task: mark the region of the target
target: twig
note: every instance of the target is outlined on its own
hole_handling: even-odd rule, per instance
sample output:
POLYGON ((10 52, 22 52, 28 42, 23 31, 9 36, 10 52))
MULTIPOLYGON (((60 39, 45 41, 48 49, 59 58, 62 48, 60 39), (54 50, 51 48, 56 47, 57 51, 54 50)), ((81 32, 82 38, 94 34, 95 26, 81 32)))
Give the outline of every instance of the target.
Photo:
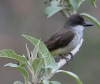
POLYGON ((65 10, 61 10, 60 12, 61 12, 63 16, 67 19, 69 18, 69 16, 66 12, 65 10))
MULTIPOLYGON (((54 73, 64 65, 67 63, 65 59, 60 59, 60 61, 58 63, 58 68, 57 69, 53 69, 52 72, 53 73, 54 73)), ((74 57, 75 55, 79 50, 79 49, 81 46, 83 42, 83 39, 81 39, 81 40, 77 47, 72 51, 71 52, 73 55, 74 57)), ((71 60, 71 55, 69 54, 65 56, 67 57, 65 58, 69 58, 67 59, 71 60)))

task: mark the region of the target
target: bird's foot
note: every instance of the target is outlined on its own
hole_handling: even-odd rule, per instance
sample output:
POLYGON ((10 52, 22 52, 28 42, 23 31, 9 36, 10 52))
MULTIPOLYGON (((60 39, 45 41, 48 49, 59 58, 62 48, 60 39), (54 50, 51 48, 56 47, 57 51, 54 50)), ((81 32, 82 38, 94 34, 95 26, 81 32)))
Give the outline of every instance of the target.
POLYGON ((73 59, 74 55, 71 53, 67 53, 71 55, 71 62, 73 59))
POLYGON ((66 56, 65 58, 66 55, 63 55, 59 54, 61 57, 61 59, 65 59, 67 63, 67 65, 69 60, 66 56))

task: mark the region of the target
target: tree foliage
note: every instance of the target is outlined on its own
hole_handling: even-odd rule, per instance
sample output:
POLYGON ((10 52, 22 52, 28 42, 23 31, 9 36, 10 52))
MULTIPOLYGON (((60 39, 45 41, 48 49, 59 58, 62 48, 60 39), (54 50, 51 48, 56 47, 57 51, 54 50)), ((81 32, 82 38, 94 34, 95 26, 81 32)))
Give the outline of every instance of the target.
MULTIPOLYGON (((76 80, 77 84, 82 84, 82 83, 77 75, 69 71, 59 70, 57 68, 58 66, 54 59, 55 58, 52 58, 50 53, 43 42, 42 41, 30 36, 26 35, 22 35, 22 36, 34 45, 34 50, 30 52, 28 48, 26 44, 27 56, 22 56, 17 54, 12 50, 5 49, 1 50, 0 51, 0 57, 4 57, 14 59, 19 61, 19 63, 17 64, 9 63, 4 66, 9 66, 15 68, 23 75, 25 82, 25 84, 42 84, 40 83, 45 84, 61 84, 60 82, 56 81, 50 81, 51 77, 57 73, 63 73, 71 76, 76 80), (29 75, 28 71, 23 67, 26 66, 27 66, 32 76, 31 83, 29 80, 29 75), (57 69, 56 70, 53 74, 52 71, 53 69, 57 69)), ((50 3, 50 7, 49 5, 44 11, 45 15, 49 18, 50 17, 56 13, 60 11, 64 11, 64 14, 65 12, 67 17, 68 17, 73 14, 77 13, 78 10, 81 5, 85 0, 48 0, 44 3, 46 4, 50 3)), ((86 13, 82 13, 79 15, 81 15, 89 19, 90 19, 90 21, 94 23, 98 28, 100 28, 100 24, 98 20, 92 16, 86 13)), ((91 5, 92 5, 97 8, 96 3, 95 5, 96 0, 89 0, 91 5)), ((12 84, 24 84, 18 81, 16 81, 12 84)))

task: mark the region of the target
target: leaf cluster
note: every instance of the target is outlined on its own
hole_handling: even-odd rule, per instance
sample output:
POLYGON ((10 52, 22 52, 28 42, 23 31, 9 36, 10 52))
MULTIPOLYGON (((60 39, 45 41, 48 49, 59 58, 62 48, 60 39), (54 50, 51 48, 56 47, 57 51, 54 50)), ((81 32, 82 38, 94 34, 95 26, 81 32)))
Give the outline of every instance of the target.
MULTIPOLYGON (((76 74, 73 73, 69 71, 59 70, 56 68, 58 68, 58 64, 55 62, 54 58, 52 58, 50 53, 43 42, 42 41, 30 36, 26 35, 22 35, 22 36, 34 45, 34 49, 33 51, 29 51, 28 46, 27 48, 27 44, 26 43, 27 56, 23 55, 23 56, 16 54, 13 50, 7 49, 0 50, 0 57, 2 57, 14 59, 19 61, 19 63, 17 64, 9 63, 4 66, 9 66, 15 68, 23 75, 25 82, 25 84, 61 84, 60 82, 56 81, 52 81, 48 80, 55 74, 58 73, 62 73, 67 74, 71 76, 76 80, 77 84, 82 84, 82 83, 76 74), (27 70, 26 70, 24 66, 28 66, 27 67, 29 70, 32 76, 31 82, 30 80, 29 82, 29 74, 27 70), (56 69, 56 70, 53 74, 52 71, 54 69, 56 69)), ((65 13, 67 17, 68 17, 73 14, 77 13, 78 10, 80 6, 85 0, 47 0, 45 3, 45 4, 50 3, 50 6, 47 7, 44 12, 47 17, 50 17, 56 13, 60 11, 61 12, 65 13)), ((92 16, 86 13, 83 13, 79 14, 87 18, 91 21, 99 28, 100 28, 100 24, 98 20, 92 16)), ((95 7, 97 7, 95 3, 97 1, 95 0, 89 0, 91 4, 95 7)), ((16 81, 12 84, 24 84, 19 81, 16 81)))
MULTIPOLYGON (((7 49, 1 50, 0 53, 0 57, 4 57, 14 59, 19 61, 19 63, 18 64, 8 63, 4 65, 7 66, 15 68, 23 75, 25 82, 25 84, 30 84, 34 83, 35 84, 39 83, 42 84, 40 83, 45 84, 61 84, 60 82, 56 81, 49 81, 50 78, 56 73, 65 73, 70 75, 75 79, 78 84, 82 84, 83 83, 79 80, 78 76, 71 72, 62 70, 57 70, 56 72, 52 73, 53 68, 54 69, 57 69, 58 66, 54 59, 55 58, 52 58, 50 53, 43 42, 33 37, 27 35, 23 35, 23 37, 24 37, 29 41, 35 46, 33 51, 29 52, 29 50, 26 44, 27 54, 27 59, 26 56, 23 55, 23 56, 16 54, 13 50, 7 49), (28 71, 24 68, 24 66, 28 66, 27 67, 29 70, 32 76, 31 83, 29 80, 29 75, 28 71)), ((12 84, 24 84, 19 81, 16 81, 12 84)))
MULTIPOLYGON (((49 0, 48 2, 52 4, 46 8, 44 12, 45 14, 48 18, 55 14, 56 13, 60 11, 64 11, 65 15, 66 13, 67 19, 70 15, 75 14, 76 14, 81 4, 85 1, 87 0, 49 0)), ((89 14, 85 13, 81 13, 80 15, 82 15, 82 16, 87 18, 88 19, 93 23, 99 28, 100 28, 100 22, 94 17, 89 14)), ((97 8, 96 3, 95 5, 96 1, 97 0, 89 0, 90 4, 97 8)))

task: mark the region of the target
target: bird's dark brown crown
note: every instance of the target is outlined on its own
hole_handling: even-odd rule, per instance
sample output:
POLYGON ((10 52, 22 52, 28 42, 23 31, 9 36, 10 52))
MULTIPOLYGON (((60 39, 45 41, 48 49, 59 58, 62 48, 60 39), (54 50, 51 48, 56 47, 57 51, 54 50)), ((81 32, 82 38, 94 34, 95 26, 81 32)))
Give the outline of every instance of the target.
POLYGON ((74 14, 70 16, 67 20, 64 26, 64 27, 68 26, 72 26, 83 25, 84 23, 84 19, 81 15, 77 14, 74 14))

